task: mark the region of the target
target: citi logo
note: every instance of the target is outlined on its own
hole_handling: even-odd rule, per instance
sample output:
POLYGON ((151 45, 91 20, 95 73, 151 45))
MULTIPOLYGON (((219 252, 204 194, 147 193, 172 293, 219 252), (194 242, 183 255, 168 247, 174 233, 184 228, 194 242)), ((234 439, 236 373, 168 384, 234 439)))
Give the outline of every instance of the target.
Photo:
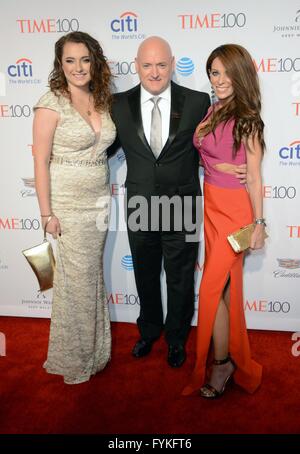
POLYGON ((135 13, 127 11, 122 14, 119 19, 116 19, 112 20, 111 25, 111 30, 116 33, 123 32, 121 33, 128 32, 137 32, 138 28, 138 17, 135 13))
POLYGON ((179 74, 183 76, 190 76, 193 72, 195 67, 193 61, 188 57, 183 57, 179 59, 176 65, 176 69, 179 74))
POLYGON ((9 66, 7 70, 9 76, 14 78, 19 77, 33 77, 32 62, 32 61, 27 58, 19 58, 21 59, 17 60, 15 64, 9 66))
POLYGON ((132 256, 130 255, 126 255, 121 259, 121 263, 122 267, 128 271, 132 271, 133 269, 133 265, 132 256))
POLYGON ((279 153, 279 157, 284 160, 286 161, 289 160, 300 160, 300 140, 295 140, 297 141, 292 142, 289 146, 280 148, 279 153))

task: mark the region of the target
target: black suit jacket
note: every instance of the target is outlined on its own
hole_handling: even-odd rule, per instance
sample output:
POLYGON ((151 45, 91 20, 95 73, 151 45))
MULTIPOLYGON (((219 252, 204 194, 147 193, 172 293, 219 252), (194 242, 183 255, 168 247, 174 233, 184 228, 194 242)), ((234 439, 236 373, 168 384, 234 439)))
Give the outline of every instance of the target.
POLYGON ((182 87, 172 82, 171 87, 171 108, 169 137, 157 160, 153 154, 144 134, 140 103, 140 84, 127 92, 115 94, 112 109, 112 116, 117 128, 118 138, 126 156, 127 166, 127 176, 125 184, 129 196, 135 195, 142 195, 146 197, 153 195, 166 195, 170 197, 174 195, 200 195, 199 172, 199 156, 193 145, 193 134, 197 125, 204 117, 210 104, 210 100, 208 94, 182 87))

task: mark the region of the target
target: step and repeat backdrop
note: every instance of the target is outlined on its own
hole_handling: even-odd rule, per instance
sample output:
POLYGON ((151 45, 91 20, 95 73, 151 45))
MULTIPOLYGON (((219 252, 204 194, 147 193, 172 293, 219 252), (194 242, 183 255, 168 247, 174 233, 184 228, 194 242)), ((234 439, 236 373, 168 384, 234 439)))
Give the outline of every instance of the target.
MULTIPOLYGON (((244 306, 249 328, 298 331, 300 326, 300 80, 300 2, 296 0, 281 1, 265 0, 257 4, 232 0, 201 1, 187 0, 143 0, 90 0, 88 4, 71 0, 43 2, 37 0, 1 2, 0 27, 0 140, 1 154, 0 179, 1 183, 0 230, 0 315, 35 317, 50 317, 52 292, 39 293, 36 278, 21 253, 24 249, 40 242, 42 233, 33 175, 32 140, 33 105, 47 89, 47 81, 54 57, 54 43, 65 33, 79 30, 88 32, 101 42, 115 78, 115 91, 127 90, 138 83, 134 60, 138 46, 147 36, 160 35, 170 42, 176 61, 173 81, 193 89, 211 92, 205 72, 206 59, 213 48, 225 43, 237 43, 246 47, 252 55, 261 82, 267 149, 263 163, 265 216, 267 220, 269 237, 264 251, 252 252, 245 258, 244 289, 244 306)), ((139 309, 139 301, 135 285, 132 263, 124 218, 124 183, 126 175, 126 160, 121 148, 110 160, 110 180, 112 199, 112 212, 104 259, 105 281, 112 320, 135 322, 139 309)), ((197 315, 197 296, 203 265, 204 244, 201 232, 200 252, 195 271, 195 322, 197 315)), ((162 272, 162 282, 166 304, 165 276, 162 272)))

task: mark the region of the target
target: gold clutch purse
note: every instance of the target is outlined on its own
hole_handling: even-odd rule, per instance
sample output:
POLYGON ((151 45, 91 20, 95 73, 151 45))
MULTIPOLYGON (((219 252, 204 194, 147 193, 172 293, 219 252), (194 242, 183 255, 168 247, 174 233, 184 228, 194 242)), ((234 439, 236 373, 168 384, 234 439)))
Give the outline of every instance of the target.
POLYGON ((53 287, 53 279, 55 264, 55 260, 51 243, 46 239, 46 225, 44 231, 44 239, 42 243, 28 249, 22 251, 23 254, 37 277, 41 292, 49 289, 53 287))
MULTIPOLYGON (((251 236, 255 228, 255 224, 254 223, 245 226, 227 236, 227 238, 231 246, 236 253, 242 252, 250 247, 250 244, 251 236)), ((268 236, 265 232, 265 238, 269 237, 268 236)))

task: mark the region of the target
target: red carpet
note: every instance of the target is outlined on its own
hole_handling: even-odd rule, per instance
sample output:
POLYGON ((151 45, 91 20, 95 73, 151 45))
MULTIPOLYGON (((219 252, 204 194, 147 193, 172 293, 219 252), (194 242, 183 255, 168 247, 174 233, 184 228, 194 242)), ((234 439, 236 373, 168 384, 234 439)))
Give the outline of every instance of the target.
POLYGON ((134 324, 112 323, 113 345, 112 360, 105 370, 92 378, 90 382, 72 386, 64 385, 61 377, 47 374, 41 367, 46 355, 50 320, 6 317, 0 317, 0 331, 6 335, 6 356, 0 357, 0 434, 40 434, 62 433, 134 434, 145 433, 153 434, 254 433, 300 433, 300 395, 299 390, 300 356, 294 357, 291 352, 292 345, 291 332, 249 331, 253 355, 264 367, 262 386, 253 396, 246 394, 236 385, 230 386, 222 398, 214 401, 207 401, 197 396, 182 397, 181 392, 193 368, 194 358, 195 328, 193 328, 187 345, 188 359, 181 369, 171 369, 166 362, 166 345, 163 338, 158 341, 148 357, 141 359, 134 359, 130 353, 137 336, 137 328, 134 324))

